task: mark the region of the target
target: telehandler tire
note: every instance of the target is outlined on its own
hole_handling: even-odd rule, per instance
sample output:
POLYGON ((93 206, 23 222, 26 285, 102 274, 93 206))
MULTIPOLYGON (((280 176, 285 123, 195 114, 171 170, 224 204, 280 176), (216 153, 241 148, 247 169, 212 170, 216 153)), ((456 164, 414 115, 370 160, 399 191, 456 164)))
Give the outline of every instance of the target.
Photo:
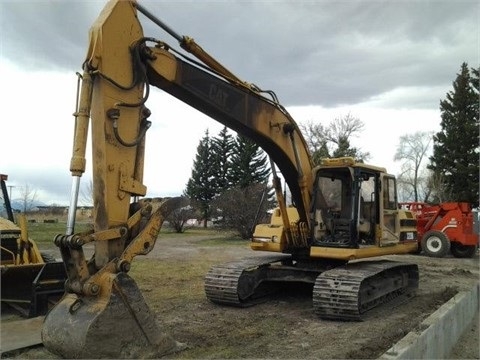
POLYGON ((470 258, 474 256, 477 252, 478 248, 478 246, 474 245, 464 245, 457 242, 453 242, 451 245, 451 252, 454 257, 459 258, 470 258))
POLYGON ((449 240, 447 236, 442 232, 434 230, 430 230, 425 233, 421 241, 421 245, 423 252, 427 255, 431 257, 435 257, 440 258, 445 256, 449 253, 451 245, 449 240))

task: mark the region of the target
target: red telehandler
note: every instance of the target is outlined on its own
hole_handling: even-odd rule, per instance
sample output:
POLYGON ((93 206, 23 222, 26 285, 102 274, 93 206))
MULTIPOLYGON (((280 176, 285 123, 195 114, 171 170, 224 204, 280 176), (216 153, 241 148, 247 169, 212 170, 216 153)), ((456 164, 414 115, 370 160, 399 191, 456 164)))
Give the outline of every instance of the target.
POLYGON ((469 203, 463 202, 446 202, 434 205, 420 202, 409 202, 400 204, 402 208, 410 210, 416 215, 417 221, 417 237, 419 244, 419 248, 427 255, 433 257, 445 257, 450 251, 456 258, 463 258, 472 257, 477 253, 479 242, 479 234, 474 231, 474 214, 469 203))

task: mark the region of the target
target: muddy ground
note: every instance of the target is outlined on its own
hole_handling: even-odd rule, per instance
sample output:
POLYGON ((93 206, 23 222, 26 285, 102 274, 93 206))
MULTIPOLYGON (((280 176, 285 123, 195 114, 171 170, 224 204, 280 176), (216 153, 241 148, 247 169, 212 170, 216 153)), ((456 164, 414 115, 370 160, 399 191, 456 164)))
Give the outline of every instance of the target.
MULTIPOLYGON (((459 291, 470 290, 479 279, 479 256, 469 259, 458 259, 451 257, 437 259, 416 255, 387 256, 388 259, 417 263, 420 268, 420 284, 416 295, 407 302, 394 306, 387 306, 370 314, 364 322, 340 322, 321 320, 314 315, 311 302, 311 289, 295 287, 262 304, 243 309, 224 307, 210 303, 204 296, 203 279, 211 265, 259 254, 249 249, 247 241, 230 241, 226 244, 216 239, 225 235, 167 236, 160 237, 153 251, 145 257, 136 257, 130 273, 137 282, 145 297, 165 331, 178 341, 188 345, 185 350, 168 357, 174 359, 223 359, 227 358, 272 359, 373 359, 378 357, 409 332, 417 327, 422 321, 459 291)), ((471 326, 452 353, 451 358, 479 358, 479 343, 478 326, 471 326)), ((56 357, 41 346, 9 354, 8 358, 28 358, 43 359, 56 357)))

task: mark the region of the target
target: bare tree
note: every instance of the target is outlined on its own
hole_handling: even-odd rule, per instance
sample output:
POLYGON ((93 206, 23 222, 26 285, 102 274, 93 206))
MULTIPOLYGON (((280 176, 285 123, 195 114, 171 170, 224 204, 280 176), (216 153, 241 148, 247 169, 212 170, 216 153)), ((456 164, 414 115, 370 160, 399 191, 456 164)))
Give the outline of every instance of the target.
POLYGON ((408 134, 401 136, 394 158, 395 161, 401 161, 401 172, 398 178, 398 182, 400 194, 404 201, 427 201, 431 193, 431 187, 428 186, 428 182, 431 175, 426 167, 425 160, 428 160, 427 153, 431 146, 433 136, 433 132, 423 132, 419 131, 412 134, 408 134))
POLYGON ((253 183, 246 187, 235 187, 226 191, 214 200, 213 204, 218 211, 221 218, 220 225, 227 228, 235 230, 242 239, 246 239, 251 238, 254 228, 257 223, 265 220, 262 215, 266 214, 268 209, 272 208, 272 204, 266 195, 269 189, 265 184, 259 183, 253 183))
MULTIPOLYGON (((188 221, 195 217, 195 211, 193 207, 189 205, 181 207, 175 209, 170 213, 166 219, 168 222, 169 226, 173 229, 178 233, 182 233, 186 230, 188 221)), ((189 201, 185 197, 185 201, 189 201)))
POLYGON ((453 197, 451 192, 447 188, 443 173, 436 173, 430 169, 430 175, 427 180, 427 187, 429 191, 427 199, 431 199, 431 202, 436 203, 441 203, 447 201, 452 200, 453 197))
POLYGON ((23 187, 20 188, 20 195, 21 209, 23 213, 27 213, 27 212, 31 211, 34 206, 34 203, 36 199, 36 195, 37 191, 32 189, 30 185, 26 183, 23 187))
POLYGON ((356 136, 364 130, 364 123, 358 118, 348 113, 346 116, 340 117, 335 118, 333 122, 331 122, 329 127, 330 129, 329 136, 328 140, 334 143, 338 144, 338 139, 341 139, 343 137, 349 139, 356 136))
POLYGON ((320 123, 314 123, 310 121, 305 124, 300 124, 300 129, 301 129, 313 158, 314 163, 317 165, 322 157, 329 157, 328 139, 328 135, 329 129, 320 123))
POLYGON ((314 164, 319 164, 322 158, 350 156, 360 161, 367 161, 370 155, 368 152, 363 152, 359 149, 350 145, 351 139, 360 135, 364 128, 364 123, 358 118, 349 113, 345 116, 336 118, 326 126, 320 123, 309 122, 305 124, 301 124, 300 127, 305 138, 313 159, 314 164))

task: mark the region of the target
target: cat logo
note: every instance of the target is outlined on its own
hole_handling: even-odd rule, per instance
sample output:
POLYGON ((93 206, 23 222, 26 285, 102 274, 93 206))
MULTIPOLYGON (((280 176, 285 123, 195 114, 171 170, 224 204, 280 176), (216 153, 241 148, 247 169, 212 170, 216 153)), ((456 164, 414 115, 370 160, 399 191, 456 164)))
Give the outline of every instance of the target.
POLYGON ((223 90, 213 83, 211 86, 210 84, 209 95, 209 99, 213 102, 218 106, 224 109, 227 109, 227 103, 228 93, 223 90))

